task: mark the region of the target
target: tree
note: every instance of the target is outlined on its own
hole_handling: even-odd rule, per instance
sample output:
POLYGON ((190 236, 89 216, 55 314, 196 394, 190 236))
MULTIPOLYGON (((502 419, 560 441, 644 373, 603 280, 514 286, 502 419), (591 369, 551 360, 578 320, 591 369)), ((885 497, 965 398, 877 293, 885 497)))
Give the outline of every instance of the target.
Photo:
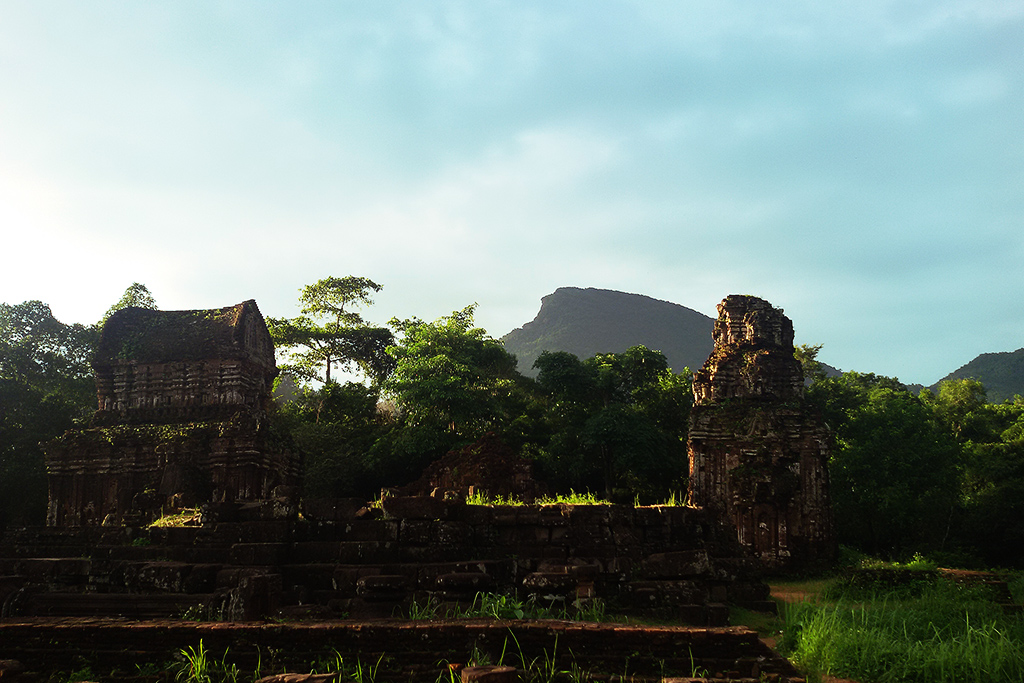
POLYGON ((472 440, 491 430, 500 430, 514 418, 520 405, 514 399, 518 388, 526 381, 517 371, 515 356, 507 352, 501 342, 490 337, 484 329, 475 327, 473 317, 476 305, 474 304, 430 323, 415 318, 407 320, 392 319, 391 324, 402 336, 400 341, 388 351, 395 360, 395 370, 384 386, 385 393, 393 398, 408 423, 428 423, 440 426, 461 439, 472 440))
POLYGON ((794 347, 794 356, 801 364, 803 375, 805 381, 812 381, 825 379, 827 375, 821 362, 816 359, 822 347, 822 344, 814 345, 801 344, 794 347))
POLYGON ((119 300, 106 311, 98 326, 102 327, 108 318, 114 313, 125 308, 134 307, 142 308, 152 310, 158 310, 155 300, 147 287, 143 284, 136 282, 129 286, 119 300))
POLYGON ((387 429, 386 421, 377 411, 378 394, 374 388, 355 382, 341 384, 332 382, 317 389, 307 389, 280 408, 274 416, 275 430, 285 433, 303 457, 303 497, 339 497, 372 496, 389 482, 383 481, 371 453, 375 442, 387 429))
POLYGON ((937 396, 927 388, 921 391, 920 398, 932 408, 938 418, 943 421, 958 440, 980 439, 984 440, 991 437, 991 425, 987 424, 989 417, 984 409, 988 402, 985 388, 980 381, 973 379, 960 379, 940 382, 937 396))
POLYGON ((98 328, 79 325, 66 325, 55 319, 48 305, 37 300, 15 305, 0 304, 0 529, 9 523, 40 523, 45 519, 46 499, 46 475, 40 443, 57 437, 87 415, 95 405, 95 392, 89 360, 98 338, 98 328))
POLYGON ((998 404, 988 403, 985 387, 977 380, 961 379, 941 382, 936 394, 925 388, 921 393, 922 399, 960 443, 965 457, 961 490, 964 518, 958 530, 958 545, 988 566, 1024 566, 1024 399, 1018 398, 998 404))
POLYGON ((474 304, 431 323, 416 318, 389 321, 401 339, 388 350, 395 363, 395 369, 382 386, 382 397, 394 408, 395 424, 379 438, 372 452, 375 470, 390 473, 394 482, 410 481, 419 475, 427 464, 453 449, 474 442, 490 432, 516 451, 531 437, 533 419, 530 410, 532 381, 517 372, 515 356, 507 352, 501 342, 490 337, 484 329, 474 326, 474 304))
POLYGON ((349 276, 344 278, 328 277, 303 288, 300 295, 301 315, 293 319, 267 318, 268 328, 277 347, 286 351, 288 362, 282 369, 308 381, 332 383, 332 368, 352 369, 358 367, 375 383, 381 382, 392 370, 393 362, 385 351, 395 340, 389 329, 369 326, 351 307, 372 305, 372 292, 379 292, 383 287, 366 278, 349 276))
POLYGON ((546 420, 550 436, 541 454, 549 475, 560 481, 562 487, 601 488, 607 498, 654 498, 682 488, 686 470, 686 448, 688 413, 692 400, 691 376, 688 370, 677 375, 672 373, 663 354, 640 346, 635 346, 620 354, 599 354, 583 362, 568 352, 543 352, 534 364, 539 371, 537 385, 547 400, 546 420))
POLYGON ((808 390, 808 399, 820 407, 835 436, 835 443, 830 464, 831 490, 839 542, 876 555, 899 556, 915 550, 928 551, 940 550, 947 546, 958 509, 962 451, 958 443, 925 403, 892 378, 849 372, 841 376, 816 380, 808 390))

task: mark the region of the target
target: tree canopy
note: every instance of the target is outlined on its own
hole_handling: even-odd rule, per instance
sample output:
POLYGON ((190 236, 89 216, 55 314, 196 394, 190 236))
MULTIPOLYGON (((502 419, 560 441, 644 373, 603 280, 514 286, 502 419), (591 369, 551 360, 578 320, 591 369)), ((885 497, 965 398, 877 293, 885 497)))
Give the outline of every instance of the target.
POLYGON ((364 277, 348 276, 325 278, 303 288, 300 293, 301 315, 294 318, 266 318, 268 328, 275 343, 288 361, 281 368, 304 380, 329 383, 333 382, 332 369, 337 368, 348 370, 359 369, 374 382, 381 382, 390 372, 394 365, 386 350, 393 342, 393 336, 389 329, 368 325, 353 307, 372 305, 372 293, 380 291, 383 287, 364 277))
POLYGON ((663 354, 635 345, 620 354, 600 354, 582 361, 568 352, 543 352, 534 364, 539 371, 537 383, 546 400, 545 423, 549 431, 549 440, 541 449, 541 457, 551 475, 572 486, 601 489, 607 498, 664 498, 674 490, 685 488, 687 419, 692 399, 692 378, 688 370, 678 374, 672 373, 663 354))
POLYGON ((405 420, 412 424, 434 424, 463 439, 475 439, 488 430, 499 430, 513 418, 516 389, 526 380, 517 372, 515 356, 505 351, 502 344, 474 325, 475 304, 432 322, 425 322, 416 318, 405 320, 392 319, 391 324, 401 335, 400 340, 388 350, 395 362, 395 370, 384 385, 385 394, 394 400, 405 420))
POLYGON ((100 328, 112 314, 120 310, 131 307, 135 307, 153 310, 159 310, 156 302, 146 285, 136 282, 128 287, 120 299, 108 309, 99 323, 100 328))
POLYGON ((89 360, 98 336, 98 328, 79 325, 66 325, 55 319, 49 306, 39 301, 27 301, 17 305, 0 304, 0 529, 8 522, 39 523, 45 518, 46 484, 43 456, 39 444, 60 435, 95 407, 95 392, 89 360))

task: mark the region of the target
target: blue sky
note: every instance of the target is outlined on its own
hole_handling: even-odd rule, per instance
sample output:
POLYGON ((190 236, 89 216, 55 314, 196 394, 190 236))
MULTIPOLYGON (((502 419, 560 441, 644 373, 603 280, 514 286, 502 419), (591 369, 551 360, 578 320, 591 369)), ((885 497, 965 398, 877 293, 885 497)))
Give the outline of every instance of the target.
POLYGON ((524 2, 63 2, 6 0, 0 7, 0 226, 4 247, 0 301, 44 300, 64 322, 94 322, 135 281, 145 283, 164 309, 219 307, 255 297, 265 315, 295 316, 299 287, 331 274, 368 276, 385 287, 365 317, 383 323, 393 316, 433 319, 477 301, 477 322, 496 337, 534 318, 542 297, 560 286, 599 287, 646 294, 715 315, 715 305, 729 293, 756 294, 787 310, 801 343, 823 344, 822 359, 837 367, 897 376, 906 382, 931 383, 980 354, 1024 347, 1024 8, 1020 0, 888 1, 524 2))

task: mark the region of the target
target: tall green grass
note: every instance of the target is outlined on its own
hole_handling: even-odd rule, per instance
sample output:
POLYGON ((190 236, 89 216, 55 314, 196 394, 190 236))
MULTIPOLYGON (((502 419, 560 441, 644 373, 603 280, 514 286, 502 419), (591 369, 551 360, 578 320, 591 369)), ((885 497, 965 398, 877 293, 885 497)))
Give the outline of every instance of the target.
POLYGON ((1019 615, 1007 615, 991 601, 983 588, 963 588, 949 582, 940 581, 926 587, 916 586, 911 590, 868 591, 857 589, 833 597, 831 602, 791 604, 784 611, 784 633, 781 647, 798 666, 809 672, 853 678, 860 681, 883 683, 895 682, 950 683, 968 680, 1015 683, 1024 680, 1024 619, 1019 615))

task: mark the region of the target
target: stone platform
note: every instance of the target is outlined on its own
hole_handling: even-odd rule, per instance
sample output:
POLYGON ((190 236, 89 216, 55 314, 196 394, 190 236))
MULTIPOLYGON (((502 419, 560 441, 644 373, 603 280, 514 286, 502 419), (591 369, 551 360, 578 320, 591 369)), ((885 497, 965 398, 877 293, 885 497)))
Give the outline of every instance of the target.
POLYGON ((449 664, 464 665, 474 656, 524 669, 523 663, 534 670, 553 660, 559 680, 568 680, 573 665, 594 675, 592 680, 660 681, 664 678, 685 678, 695 673, 719 681, 768 681, 783 683, 803 682, 796 670, 757 638, 757 633, 742 627, 718 628, 652 627, 557 621, 335 621, 327 623, 202 623, 172 620, 140 622, 108 619, 0 619, 0 659, 16 659, 38 679, 52 672, 67 672, 88 666, 100 680, 132 678, 145 664, 163 666, 201 643, 212 658, 238 666, 245 680, 260 666, 263 674, 285 670, 293 672, 328 671, 338 654, 351 664, 378 665, 375 681, 436 681, 449 664))
POLYGON ((4 616, 118 616, 147 619, 187 614, 219 619, 385 617, 406 613, 413 603, 471 601, 478 592, 513 594, 570 610, 599 599, 614 611, 664 618, 700 626, 727 626, 727 603, 771 610, 768 587, 759 577, 756 564, 738 545, 734 532, 716 516, 688 507, 571 506, 479 506, 420 497, 385 499, 382 510, 355 511, 355 503, 309 504, 300 520, 287 506, 212 506, 204 510, 201 527, 109 527, 28 529, 9 533, 0 544, 0 602, 4 616))

